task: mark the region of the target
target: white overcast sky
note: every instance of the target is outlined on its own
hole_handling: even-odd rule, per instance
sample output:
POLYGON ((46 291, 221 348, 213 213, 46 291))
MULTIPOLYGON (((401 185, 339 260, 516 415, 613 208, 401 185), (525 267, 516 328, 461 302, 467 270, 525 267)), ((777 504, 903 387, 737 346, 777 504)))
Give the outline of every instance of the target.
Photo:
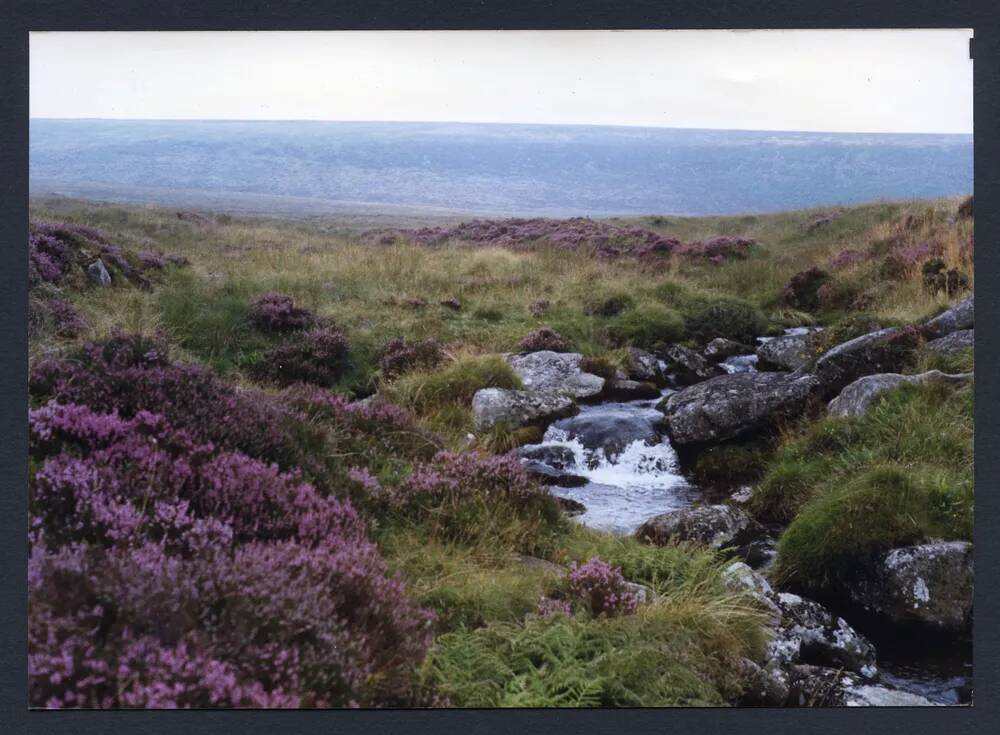
POLYGON ((972 133, 972 62, 968 57, 969 30, 819 31, 194 32, 31 33, 31 117, 433 121, 591 124, 750 129, 887 132, 972 133))

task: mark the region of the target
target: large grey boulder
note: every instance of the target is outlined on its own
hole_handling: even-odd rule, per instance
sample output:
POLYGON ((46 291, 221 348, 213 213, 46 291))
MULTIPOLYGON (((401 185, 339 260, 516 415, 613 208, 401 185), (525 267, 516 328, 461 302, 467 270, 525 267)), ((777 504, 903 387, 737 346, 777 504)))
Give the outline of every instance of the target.
POLYGON ((634 535, 638 540, 660 546, 683 541, 705 546, 714 549, 731 549, 738 550, 746 547, 767 533, 765 529, 745 512, 738 508, 728 505, 701 505, 662 514, 649 519, 640 526, 634 535))
POLYGON ((935 706, 934 702, 920 695, 882 685, 872 684, 856 674, 832 668, 801 664, 790 668, 788 705, 802 707, 917 706, 935 706))
POLYGON ((971 543, 959 541, 929 543, 895 549, 880 557, 848 591, 855 602, 898 623, 907 623, 950 632, 963 632, 969 630, 972 622, 974 577, 973 548, 971 543))
POLYGON ((554 392, 540 392, 493 388, 485 388, 476 392, 472 401, 472 408, 475 430, 479 432, 486 431, 501 423, 514 427, 548 422, 553 419, 572 415, 578 410, 572 397, 554 392))
POLYGON ((695 351, 682 345, 674 344, 664 349, 662 354, 667 364, 667 369, 679 385, 691 385, 708 379, 718 374, 718 369, 695 351))
POLYGON ((568 447, 556 445, 539 444, 522 446, 516 452, 521 459, 544 464, 556 470, 567 470, 575 467, 576 459, 573 450, 568 447))
POLYGON ((541 392, 565 395, 574 398, 586 398, 596 396, 602 392, 605 382, 603 378, 583 371, 580 366, 583 355, 576 353, 559 353, 551 351, 540 351, 524 354, 512 354, 504 356, 525 387, 528 392, 541 392))
POLYGON ((808 335, 793 334, 773 338, 764 342, 757 348, 756 353, 758 357, 757 368, 763 370, 795 371, 804 368, 809 364, 811 357, 808 346, 808 335))
POLYGON ((658 406, 666 415, 668 435, 676 445, 687 445, 721 441, 770 426, 777 418, 794 416, 802 412, 819 385, 817 378, 807 373, 758 373, 754 372, 719 376, 672 394, 658 406))
POLYGON ((930 350, 943 354, 956 354, 966 349, 970 349, 974 348, 974 329, 956 330, 945 336, 929 341, 926 346, 930 350))
POLYGON ((653 421, 635 413, 617 412, 608 410, 597 413, 585 413, 557 421, 551 426, 565 433, 566 439, 579 441, 585 448, 592 451, 599 450, 609 459, 616 457, 627 447, 634 442, 641 441, 651 445, 658 443, 661 438, 653 421))
POLYGON ((783 613, 783 621, 778 637, 794 642, 799 650, 799 658, 804 661, 840 668, 859 673, 870 679, 877 673, 875 648, 865 637, 856 631, 841 617, 835 615, 818 603, 793 594, 781 593, 777 596, 783 613))
POLYGON ((107 287, 111 285, 112 280, 111 276, 102 260, 98 258, 88 266, 86 270, 87 275, 90 281, 96 285, 102 287, 107 287))
POLYGON ((888 328, 860 336, 832 348, 817 359, 813 372, 819 378, 825 395, 834 395, 846 386, 861 377, 878 373, 898 372, 912 361, 919 342, 919 335, 916 330, 907 328, 888 328))
POLYGON ((855 417, 863 415, 880 394, 897 388, 901 385, 934 382, 950 382, 957 383, 971 381, 974 377, 974 373, 948 374, 933 370, 915 375, 904 375, 896 373, 877 374, 860 378, 847 386, 827 405, 830 415, 844 417, 855 417))
POLYGON ((924 334, 930 338, 938 338, 959 330, 966 330, 974 328, 974 296, 970 296, 928 322, 923 327, 924 334))

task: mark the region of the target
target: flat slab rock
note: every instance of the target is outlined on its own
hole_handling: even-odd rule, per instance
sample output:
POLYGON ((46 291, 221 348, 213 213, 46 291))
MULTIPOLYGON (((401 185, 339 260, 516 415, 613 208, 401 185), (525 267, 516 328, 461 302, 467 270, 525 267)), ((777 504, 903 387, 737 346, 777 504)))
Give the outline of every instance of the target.
POLYGON ((900 328, 887 328, 863 335, 830 349, 817 359, 813 372, 819 378, 825 395, 834 395, 860 377, 880 373, 898 372, 910 362, 919 343, 919 335, 915 330, 900 328))
POLYGON ((893 390, 904 384, 915 384, 933 382, 945 382, 958 383, 970 381, 974 378, 974 373, 948 374, 933 370, 915 375, 904 375, 896 373, 877 374, 863 377, 851 383, 842 390, 840 394, 828 404, 829 413, 834 416, 847 417, 857 417, 863 415, 880 394, 893 390))
POLYGON ((859 707, 864 706, 936 706, 933 702, 920 695, 871 683, 855 674, 836 669, 809 665, 799 665, 791 667, 789 684, 790 694, 788 703, 793 706, 859 707))
POLYGON ((635 534, 636 539, 656 545, 665 545, 679 541, 685 541, 717 549, 745 547, 765 534, 765 529, 741 509, 727 505, 703 505, 678 510, 656 516, 643 523, 635 534))
POLYGON ((794 371, 805 368, 809 364, 811 357, 808 347, 808 335, 801 335, 796 334, 776 337, 768 340, 759 346, 756 351, 758 358, 758 369, 765 370, 794 371))
POLYGON ((927 349, 943 354, 955 354, 961 352, 966 349, 974 349, 974 329, 966 329, 952 332, 946 336, 931 340, 926 345, 927 349))
POLYGON ((949 632, 965 632, 971 628, 973 605, 974 571, 972 544, 964 541, 930 543, 894 549, 875 562, 862 579, 848 590, 855 602, 898 623, 909 623, 949 632))
POLYGON ((580 366, 583 356, 577 353, 559 353, 551 351, 540 351, 524 354, 507 354, 505 358, 522 382, 526 391, 533 392, 553 393, 579 399, 597 396, 604 388, 605 380, 599 376, 584 372, 580 366))
POLYGON ((475 430, 479 432, 488 430, 500 423, 504 423, 514 427, 546 422, 553 419, 573 415, 578 410, 573 399, 567 395, 550 392, 524 391, 495 388, 485 388, 476 392, 472 401, 472 408, 475 430))
POLYGON ((770 425, 776 418, 794 416, 802 412, 819 385, 817 378, 807 373, 766 372, 762 373, 741 373, 719 376, 672 394, 658 406, 666 416, 668 434, 676 445, 709 443, 723 441, 770 425))

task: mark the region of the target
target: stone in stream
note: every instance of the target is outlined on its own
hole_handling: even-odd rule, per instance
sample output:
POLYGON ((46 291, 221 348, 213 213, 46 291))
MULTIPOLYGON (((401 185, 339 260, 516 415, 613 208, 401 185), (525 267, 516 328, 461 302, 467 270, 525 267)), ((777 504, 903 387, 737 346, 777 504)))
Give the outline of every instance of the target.
POLYGON ((586 506, 582 503, 573 499, 564 497, 554 496, 559 507, 566 515, 571 516, 578 515, 586 512, 586 506))
POLYGON ((595 397, 603 391, 605 379, 583 371, 580 366, 583 355, 576 353, 559 353, 551 351, 538 351, 525 354, 509 354, 504 357, 522 382, 526 391, 561 394, 577 399, 595 397))
POLYGON ((523 460, 522 463, 527 473, 533 478, 546 485, 552 485, 560 487, 582 487, 590 481, 585 477, 554 469, 546 464, 535 460, 523 460))
POLYGON ((954 331, 947 335, 930 341, 926 345, 927 349, 943 354, 956 354, 966 349, 970 349, 974 348, 974 329, 967 329, 954 331))
POLYGON ((956 331, 974 329, 974 296, 970 296, 923 325, 922 332, 930 339, 939 338, 956 331))
POLYGON ((585 448, 592 451, 601 450, 607 459, 614 459, 627 447, 634 442, 641 441, 651 445, 658 443, 661 438, 653 421, 641 415, 630 413, 598 412, 600 413, 584 413, 554 422, 552 428, 565 432, 567 440, 578 440, 585 448))
POLYGON ((828 405, 829 415, 844 417, 857 417, 863 415, 881 393, 895 389, 904 384, 914 384, 934 382, 947 382, 958 383, 970 381, 974 378, 974 373, 946 374, 936 370, 914 375, 904 375, 896 373, 888 373, 865 376, 849 384, 828 405))
POLYGON ((644 542, 662 546, 681 541, 693 543, 715 549, 727 549, 740 550, 766 534, 765 529, 745 512, 730 505, 701 505, 665 513, 649 519, 638 528, 634 538, 644 542))
POLYGON ((556 470, 566 470, 574 467, 576 461, 574 452, 569 448, 564 446, 540 444, 520 447, 517 451, 518 456, 524 460, 532 460, 547 465, 556 470))
POLYGON ((613 379, 606 382, 604 396, 611 400, 624 401, 658 399, 661 394, 659 389, 651 382, 644 382, 626 379, 613 379))
POLYGON ((814 366, 814 373, 820 381, 824 395, 836 395, 847 385, 861 377, 878 373, 898 372, 912 362, 920 339, 919 332, 911 328, 888 328, 860 336, 832 348, 819 357, 814 366))
POLYGON ((665 381, 665 376, 661 368, 660 361, 656 356, 649 352, 633 347, 628 347, 626 372, 629 379, 644 382, 652 382, 661 386, 665 381))
POLYGON ((556 418, 572 415, 578 410, 572 398, 563 394, 548 392, 524 391, 495 388, 485 388, 476 392, 471 403, 476 432, 486 431, 499 424, 506 424, 512 427, 544 423, 556 418))
POLYGON ((717 363, 734 356, 747 354, 753 352, 753 348, 736 341, 719 337, 709 341, 702 353, 705 358, 717 363))
POLYGON ((873 562, 856 584, 852 584, 847 591, 855 602, 898 623, 909 623, 947 632, 965 632, 971 628, 973 605, 974 571, 972 544, 964 541, 940 541, 894 549, 873 562))
POLYGON ((795 665, 790 668, 788 705, 801 707, 842 706, 936 706, 933 702, 920 695, 867 682, 856 674, 837 669, 810 665, 795 665))
POLYGON ((806 373, 759 373, 753 372, 719 376, 672 394, 657 406, 666 416, 668 434, 675 445, 690 445, 720 442, 753 431, 769 427, 779 418, 792 417, 801 413, 819 386, 818 378, 806 373))
POLYGON ((689 385, 709 379, 718 374, 717 368, 696 352, 680 344, 673 344, 663 350, 663 356, 668 365, 668 370, 680 385, 689 385))
POLYGON ((758 357, 757 369, 766 370, 793 371, 804 368, 809 364, 811 357, 808 345, 808 335, 792 334, 777 337, 767 340, 757 348, 756 353, 758 357))

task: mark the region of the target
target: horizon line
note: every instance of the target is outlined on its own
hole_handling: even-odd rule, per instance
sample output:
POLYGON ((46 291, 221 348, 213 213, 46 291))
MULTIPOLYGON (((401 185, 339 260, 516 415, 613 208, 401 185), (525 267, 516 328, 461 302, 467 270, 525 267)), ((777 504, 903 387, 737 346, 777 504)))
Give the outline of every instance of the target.
POLYGON ((196 118, 180 117, 176 118, 136 117, 57 117, 29 115, 29 121, 55 121, 62 122, 79 121, 102 122, 147 122, 256 123, 335 123, 358 124, 467 125, 494 126, 621 128, 652 130, 739 132, 824 134, 847 135, 913 135, 974 137, 974 131, 964 132, 942 131, 913 131, 815 130, 779 128, 701 127, 598 123, 564 123, 439 120, 391 120, 349 119, 293 118, 196 118))

